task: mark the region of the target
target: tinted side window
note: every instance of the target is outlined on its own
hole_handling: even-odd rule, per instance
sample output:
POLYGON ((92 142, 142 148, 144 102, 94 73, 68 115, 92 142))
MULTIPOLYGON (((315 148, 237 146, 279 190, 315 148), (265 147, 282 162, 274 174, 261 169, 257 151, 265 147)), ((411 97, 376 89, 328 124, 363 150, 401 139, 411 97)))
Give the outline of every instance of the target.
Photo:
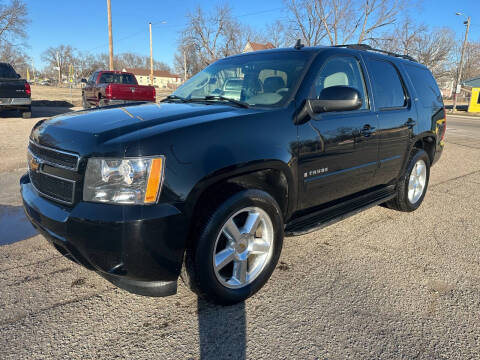
POLYGON ((429 70, 415 66, 411 65, 406 65, 407 71, 414 86, 420 101, 425 107, 437 106, 441 106, 442 100, 441 94, 436 82, 433 77, 429 70))
POLYGON ((369 60, 369 69, 373 84, 375 101, 379 109, 384 109, 402 107, 406 105, 406 98, 403 86, 397 70, 390 62, 379 60, 369 60))
POLYGON ((362 99, 362 105, 361 109, 368 109, 368 98, 362 71, 359 62, 353 57, 335 57, 330 59, 324 64, 316 78, 312 95, 316 98, 318 98, 322 90, 328 87, 342 85, 352 87, 359 91, 362 99))

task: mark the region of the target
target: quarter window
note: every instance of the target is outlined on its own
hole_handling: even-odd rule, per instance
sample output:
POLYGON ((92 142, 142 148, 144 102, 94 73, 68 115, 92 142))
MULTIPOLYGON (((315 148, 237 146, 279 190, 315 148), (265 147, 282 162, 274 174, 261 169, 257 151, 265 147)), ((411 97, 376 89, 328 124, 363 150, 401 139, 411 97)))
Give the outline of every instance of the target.
POLYGON ((390 62, 378 60, 369 60, 370 73, 372 77, 373 86, 373 90, 375 98, 375 102, 380 110, 384 109, 404 107, 406 104, 406 97, 404 89, 397 70, 390 62))
POLYGON ((420 99, 424 107, 435 107, 442 106, 442 97, 439 89, 437 85, 435 80, 429 70, 413 65, 407 65, 406 68, 412 82, 415 88, 416 92, 420 99))
POLYGON ((362 105, 361 109, 368 109, 368 98, 362 71, 359 62, 353 57, 347 56, 349 57, 335 57, 328 60, 321 69, 315 81, 313 92, 315 99, 319 97, 322 90, 332 86, 348 86, 354 88, 359 91, 362 101, 362 105))

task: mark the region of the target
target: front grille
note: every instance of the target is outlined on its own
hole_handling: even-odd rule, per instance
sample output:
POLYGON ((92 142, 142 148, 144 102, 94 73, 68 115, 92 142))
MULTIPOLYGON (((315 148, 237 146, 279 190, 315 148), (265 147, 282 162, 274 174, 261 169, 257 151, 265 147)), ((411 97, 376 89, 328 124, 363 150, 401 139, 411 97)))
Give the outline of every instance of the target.
POLYGON ((69 205, 73 204, 75 199, 75 193, 77 181, 81 181, 81 177, 78 173, 79 156, 78 155, 55 149, 42 146, 30 141, 28 149, 29 151, 29 175, 32 184, 39 193, 45 197, 69 205))
POLYGON ((74 193, 75 185, 74 181, 62 179, 46 174, 39 172, 33 171, 29 171, 30 178, 33 185, 36 189, 44 195, 55 200, 59 200, 62 202, 70 204, 73 203, 74 197, 74 193))
POLYGON ((78 155, 73 154, 66 152, 50 148, 45 147, 34 143, 35 142, 30 141, 29 145, 29 149, 32 154, 36 157, 40 159, 45 163, 47 163, 53 166, 75 170, 78 170, 78 165, 79 159, 78 155))

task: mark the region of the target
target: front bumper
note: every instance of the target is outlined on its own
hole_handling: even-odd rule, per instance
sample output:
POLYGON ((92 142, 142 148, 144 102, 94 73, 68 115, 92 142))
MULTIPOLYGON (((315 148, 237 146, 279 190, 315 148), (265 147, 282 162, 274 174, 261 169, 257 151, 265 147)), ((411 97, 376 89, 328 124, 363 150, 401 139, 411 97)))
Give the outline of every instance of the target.
POLYGON ((91 270, 95 271, 118 287, 137 294, 149 296, 165 296, 175 294, 184 254, 188 228, 185 216, 175 207, 169 204, 160 204, 153 206, 124 206, 107 204, 80 202, 72 207, 67 207, 46 199, 39 195, 30 182, 29 177, 26 173, 20 180, 24 208, 28 218, 44 237, 63 255, 91 270))
POLYGON ((31 104, 31 99, 30 97, 27 97, 23 98, 0 98, 0 107, 4 106, 7 107, 26 106, 30 106, 31 104))

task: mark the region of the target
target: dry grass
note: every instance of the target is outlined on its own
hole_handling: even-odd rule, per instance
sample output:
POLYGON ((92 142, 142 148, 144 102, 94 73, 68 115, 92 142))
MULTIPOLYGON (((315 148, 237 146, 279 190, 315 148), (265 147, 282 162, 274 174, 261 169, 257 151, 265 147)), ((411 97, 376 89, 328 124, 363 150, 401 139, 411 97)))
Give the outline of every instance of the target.
MULTIPOLYGON (((34 101, 34 105, 49 106, 82 106, 81 93, 81 88, 65 88, 50 86, 32 85, 32 100, 34 101)), ((157 102, 171 93, 171 90, 163 89, 156 89, 157 97, 157 102)))

